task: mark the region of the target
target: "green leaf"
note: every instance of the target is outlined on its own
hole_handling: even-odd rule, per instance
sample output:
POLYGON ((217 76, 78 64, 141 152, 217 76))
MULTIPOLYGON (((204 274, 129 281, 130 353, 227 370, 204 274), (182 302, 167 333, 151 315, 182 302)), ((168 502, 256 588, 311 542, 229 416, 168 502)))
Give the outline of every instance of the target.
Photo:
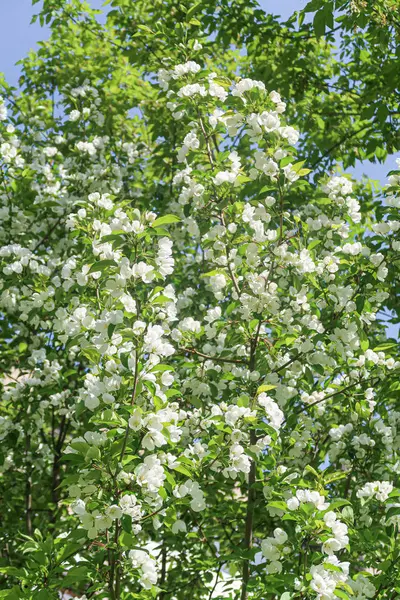
POLYGON ((365 297, 361 295, 358 295, 356 299, 356 305, 357 311, 360 315, 362 312, 364 307, 365 301, 365 297))
POLYGON ((79 340, 80 340, 85 336, 82 334, 78 334, 78 335, 71 338, 70 338, 66 344, 65 349, 67 351, 71 348, 75 346, 79 346, 79 340))
POLYGON ((93 264, 92 265, 89 270, 89 273, 98 272, 102 272, 109 267, 113 266, 117 266, 117 262, 111 259, 106 259, 97 262, 93 264))
POLYGON ((99 448, 95 446, 91 446, 87 452, 86 454, 86 458, 92 460, 99 460, 101 457, 101 453, 99 448))
POLYGON ((188 10, 186 15, 186 19, 188 20, 200 9, 202 5, 202 1, 201 1, 194 3, 188 10))
POLYGON ((166 215, 158 218, 150 225, 154 228, 173 223, 176 223, 181 221, 181 219, 175 215, 169 214, 166 215))
POLYGON ((169 398, 176 396, 182 396, 182 392, 183 391, 171 388, 165 391, 165 393, 166 397, 169 398))
POLYGON ((237 405, 241 407, 248 407, 249 405, 250 400, 248 396, 244 395, 241 395, 237 401, 237 405))
POLYGON ((190 478, 192 477, 192 475, 188 469, 181 464, 180 464, 173 467, 174 470, 190 478))
POLYGON ((73 561, 73 555, 77 554, 80 549, 82 548, 83 544, 79 543, 77 543, 71 542, 73 543, 68 543, 63 549, 59 556, 58 555, 57 562, 58 564, 62 564, 66 559, 72 559, 73 561))
POLYGON ((308 244, 307 249, 310 250, 314 249, 317 246, 323 241, 319 239, 315 239, 317 240, 314 240, 308 244))
POLYGON ((20 569, 16 567, 11 566, 7 566, 5 567, 0 567, 0 573, 3 573, 12 576, 20 578, 22 578, 26 576, 26 572, 24 569, 20 569))
POLYGON ((287 508, 287 504, 283 501, 272 501, 267 504, 267 507, 276 508, 282 510, 286 512, 288 510, 287 508))
MULTIPOLYGON (((338 589, 335 589, 334 593, 336 596, 345 600, 348 600, 349 598, 348 594, 342 590, 338 589)), ((324 563, 324 567, 326 566, 324 563)))
POLYGON ((154 32, 147 26, 142 24, 138 24, 137 27, 138 29, 151 34, 154 35, 154 32))
POLYGON ((400 507, 392 507, 388 509, 386 513, 386 516, 388 519, 394 516, 400 515, 400 507))
POLYGON ((316 12, 316 13, 313 20, 313 25, 316 37, 319 38, 325 34, 325 27, 326 19, 325 12, 324 10, 320 10, 316 12))
POLYGON ((150 369, 150 372, 158 372, 173 371, 175 370, 173 366, 169 365, 162 364, 158 364, 156 365, 150 369))
POLYGON ((21 355, 28 347, 28 344, 25 342, 20 342, 18 346, 18 350, 21 355))
MULTIPOLYGON (((83 565, 75 566, 68 570, 66 576, 63 580, 64 585, 69 585, 74 584, 80 582, 86 581, 88 577, 88 568, 83 565)), ((53 596, 50 597, 53 598, 53 596)))
POLYGON ((305 162, 305 160, 304 160, 296 162, 292 165, 292 169, 297 172, 299 172, 304 164, 305 162))
POLYGON ((121 522, 123 530, 128 533, 132 533, 132 517, 129 515, 123 515, 121 519, 121 522))
POLYGON ((307 168, 303 168, 298 171, 298 175, 301 177, 308 175, 311 171, 312 173, 312 169, 307 168))
POLYGON ((324 562, 324 569, 331 571, 338 572, 342 573, 342 569, 336 565, 333 564, 328 562, 324 562))
POLYGON ((361 349, 365 352, 369 347, 369 341, 367 336, 364 330, 361 330, 360 335, 360 341, 361 349))
POLYGON ((353 524, 354 522, 354 512, 351 506, 344 506, 342 512, 342 517, 350 523, 353 524))
POLYGON ((339 581, 337 585, 339 587, 346 592, 347 592, 348 595, 353 596, 354 594, 354 593, 350 585, 344 582, 339 581))
POLYGON ((135 539, 132 534, 127 532, 124 529, 118 539, 118 544, 123 547, 134 548, 135 546, 135 539))
POLYGON ((172 302, 171 298, 168 297, 164 295, 160 295, 150 302, 153 304, 164 304, 172 302))
POLYGON ((386 342, 388 343, 384 343, 380 344, 373 349, 375 351, 373 352, 386 351, 392 349, 397 348, 398 344, 395 342, 386 342))
POLYGON ((304 471, 308 471, 309 472, 317 478, 319 479, 320 478, 320 474, 310 465, 306 465, 304 469, 304 471))
POLYGON ((351 505, 351 503, 347 500, 341 499, 337 499, 330 503, 328 511, 335 510, 344 506, 351 505))
POLYGON ((326 476, 324 479, 325 484, 331 483, 347 477, 348 476, 346 472, 335 472, 326 476))
POLYGON ((268 384, 262 384, 257 390, 257 394, 262 394, 260 393, 265 392, 276 388, 277 387, 276 385, 268 384))
POLYGON ((53 598, 51 592, 45 589, 43 589, 38 592, 34 592, 33 597, 32 595, 33 600, 52 600, 53 598))
POLYGON ((75 450, 80 453, 85 455, 89 448, 89 446, 87 442, 71 442, 70 446, 75 450))
POLYGON ((201 274, 200 277, 209 277, 214 276, 223 272, 224 271, 218 270, 220 269, 217 269, 204 273, 201 274))
POLYGON ((81 354, 87 358, 88 358, 88 360, 94 364, 96 364, 99 362, 100 356, 99 352, 94 348, 85 348, 81 350, 81 354))

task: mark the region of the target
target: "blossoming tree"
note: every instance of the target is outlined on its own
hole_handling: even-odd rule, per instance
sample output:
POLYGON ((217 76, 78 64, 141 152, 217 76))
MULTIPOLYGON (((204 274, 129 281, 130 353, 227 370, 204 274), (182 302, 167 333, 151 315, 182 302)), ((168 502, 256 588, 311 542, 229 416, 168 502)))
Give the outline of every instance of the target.
POLYGON ((2 350, 0 490, 2 501, 0 544, 0 597, 9 599, 106 598, 110 600, 151 599, 378 599, 399 597, 400 449, 399 370, 396 341, 387 337, 380 316, 387 304, 399 254, 399 172, 390 173, 384 203, 363 200, 370 192, 344 175, 326 173, 314 178, 305 155, 299 155, 299 132, 285 116, 286 98, 263 81, 245 76, 248 58, 236 48, 218 49, 205 31, 211 2, 180 6, 180 19, 174 31, 160 20, 149 21, 150 7, 117 0, 105 26, 81 0, 46 1, 41 17, 51 24, 53 37, 23 63, 22 91, 3 86, 0 113, 1 208, 0 293, 2 350))

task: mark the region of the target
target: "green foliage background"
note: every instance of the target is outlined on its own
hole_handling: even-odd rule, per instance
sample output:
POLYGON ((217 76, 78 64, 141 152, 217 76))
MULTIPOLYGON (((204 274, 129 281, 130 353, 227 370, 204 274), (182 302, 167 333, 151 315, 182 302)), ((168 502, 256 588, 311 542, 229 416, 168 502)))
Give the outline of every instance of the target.
MULTIPOLYGON (((101 108, 106 120, 102 129, 113 141, 135 139, 153 150, 152 161, 135 182, 135 189, 143 192, 134 199, 138 208, 164 214, 173 194, 170 184, 175 168, 180 125, 173 118, 153 83, 165 55, 175 64, 181 62, 185 43, 202 33, 208 66, 222 76, 235 72, 264 82, 268 90, 278 90, 287 103, 287 121, 301 131, 297 158, 313 171, 287 199, 292 209, 315 201, 318 182, 338 168, 355 166, 357 160, 383 161, 399 149, 400 47, 400 5, 398 0, 313 0, 283 23, 261 10, 254 0, 205 0, 195 3, 184 0, 111 0, 105 25, 98 23, 98 13, 82 0, 45 0, 37 3, 39 21, 51 27, 51 37, 21 62, 22 73, 17 90, 2 79, 0 93, 11 102, 16 127, 23 130, 26 115, 37 115, 45 129, 55 132, 59 115, 55 110, 57 98, 68 83, 89 80, 100 90, 101 108)), ((64 491, 70 463, 61 456, 69 439, 87 428, 86 415, 74 430, 67 418, 53 413, 43 425, 41 438, 29 438, 31 405, 26 401, 18 407, 3 401, 1 411, 20 425, 24 435, 9 434, 1 441, 0 464, 5 464, 10 448, 14 453, 15 469, 3 472, 0 481, 0 598, 43 600, 55 599, 60 591, 70 590, 76 595, 108 597, 102 590, 110 577, 105 564, 110 551, 119 554, 121 547, 134 547, 130 522, 122 522, 122 532, 106 547, 83 542, 80 530, 70 532, 71 515, 64 491), (87 560, 71 568, 70 559, 79 553, 87 560), (46 458, 34 461, 35 453, 45 444, 46 458)), ((218 542, 220 555, 235 566, 253 558, 252 549, 242 547, 245 505, 227 501, 230 491, 218 479, 209 485, 208 496, 218 499, 195 532, 179 538, 179 563, 163 575, 162 587, 148 593, 134 583, 130 593, 121 591, 121 599, 157 597, 161 600, 206 598, 204 586, 215 574, 214 540, 218 542)), ((366 531, 353 548, 355 554, 368 547, 370 565, 380 565, 376 599, 400 598, 397 531, 387 529, 366 531)), ((16 204, 34 213, 38 222, 48 224, 46 240, 37 236, 37 255, 59 235, 61 222, 47 203, 35 205, 34 174, 27 171, 15 181, 2 174, 3 193, 12 195, 16 204)), ((7 374, 28 371, 29 322, 22 335, 13 319, 0 318, 0 369, 7 374)), ((372 182, 357 183, 364 229, 387 210, 372 182)), ((262 572, 256 565, 249 589, 251 598, 289 598, 284 587, 272 577, 264 586, 262 572)), ((315 474, 322 456, 317 445, 304 480, 314 479, 346 500, 348 480, 315 474)), ((385 304, 393 324, 400 323, 399 270, 391 261, 385 289, 390 295, 385 304)), ((64 368, 63 385, 69 389, 79 388, 84 369, 92 358, 90 354, 64 368)), ((397 340, 387 340, 381 322, 372 326, 370 346, 386 348, 394 357, 398 356, 397 340)), ((271 527, 272 518, 260 509, 254 529, 260 536, 271 527)), ((20 245, 30 245, 36 233, 22 228, 18 233, 20 245)), ((390 381, 392 409, 399 410, 397 381, 390 381)), ((177 537, 167 532, 159 542, 166 548, 174 548, 177 537)), ((39 401, 61 389, 41 388, 39 401)), ((3 244, 12 236, 14 224, 10 221, 3 244)), ((186 273, 177 273, 176 285, 184 285, 186 273)), ((27 127, 25 132, 27 144, 35 132, 27 127)), ((349 526, 355 525, 351 509, 347 515, 349 526)), ((376 239, 376 250, 385 251, 385 246, 376 239)), ((72 127, 67 121, 63 133, 67 135, 72 127)), ((336 595, 347 599, 347 589, 336 595)), ((75 192, 81 191, 77 180, 75 192)))

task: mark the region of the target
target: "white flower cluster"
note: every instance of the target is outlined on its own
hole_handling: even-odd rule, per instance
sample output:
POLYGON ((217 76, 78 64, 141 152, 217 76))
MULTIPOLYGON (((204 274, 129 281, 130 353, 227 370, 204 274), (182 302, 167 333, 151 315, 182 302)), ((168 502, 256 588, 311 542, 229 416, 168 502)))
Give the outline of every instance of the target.
POLYGON ((137 549, 129 551, 129 557, 132 562, 133 567, 136 569, 140 569, 141 574, 139 581, 141 585, 144 589, 150 589, 156 584, 158 579, 157 568, 157 564, 155 559, 151 557, 149 553, 143 550, 135 550, 137 549))
POLYGON ((5 104, 4 100, 2 96, 0 96, 0 121, 4 121, 7 120, 7 114, 8 116, 7 108, 5 104))
POLYGON ((357 498, 375 498, 381 502, 385 502, 388 498, 390 494, 393 490, 393 484, 387 481, 375 481, 366 483, 362 488, 357 491, 357 498))
MULTIPOLYGON (((26 164, 32 203, 4 193, 0 255, 0 305, 5 324, 10 322, 10 349, 16 352, 17 375, 2 383, 2 396, 8 411, 24 405, 29 422, 7 415, 0 418, 0 440, 22 447, 20 463, 26 466, 31 458, 26 439, 38 435, 36 472, 50 473, 53 439, 60 435, 62 451, 71 466, 63 489, 71 509, 68 518, 87 532, 88 538, 107 548, 115 532, 119 542, 112 549, 138 572, 140 586, 149 591, 157 584, 159 565, 148 542, 187 532, 188 555, 191 560, 190 542, 199 536, 199 512, 207 522, 223 516, 220 502, 248 504, 248 510, 267 511, 273 525, 260 544, 270 580, 289 587, 285 564, 291 560, 308 565, 293 585, 301 596, 333 600, 342 586, 350 586, 358 600, 375 597, 376 588, 365 575, 353 576, 364 560, 353 555, 354 567, 345 560, 353 534, 344 511, 338 513, 334 499, 352 496, 344 486, 365 479, 358 465, 371 454, 379 459, 370 463, 372 481, 357 489, 353 512, 365 527, 375 522, 365 500, 388 500, 398 467, 400 412, 380 407, 387 376, 394 382, 400 365, 391 346, 380 345, 380 312, 389 296, 390 251, 400 249, 400 221, 391 217, 372 226, 381 244, 360 233, 363 217, 348 177, 326 177, 322 192, 301 203, 302 178, 309 172, 295 159, 300 133, 284 121, 285 103, 276 91, 267 93, 264 83, 250 78, 229 80, 191 60, 173 67, 167 58, 158 74, 160 116, 179 121, 173 152, 166 137, 143 136, 144 122, 128 121, 126 131, 116 122, 118 141, 105 134, 101 95, 87 80, 67 85, 58 135, 50 133, 44 142, 37 119, 33 123, 37 146, 26 148, 23 133, 1 126, 0 157, 8 175, 25 189, 26 164), (129 544, 125 545, 122 525, 129 525, 129 544)), ((2 474, 12 472, 14 447, 6 449, 2 474)), ((0 98, 0 122, 13 109, 0 98)), ((398 209, 397 196, 390 188, 389 210, 398 209)), ((390 187, 398 186, 398 176, 391 176, 390 187)), ((235 527, 231 539, 243 541, 235 527)))
POLYGON ((258 404, 264 408, 268 421, 275 429, 279 430, 284 420, 284 414, 275 401, 264 392, 263 392, 257 397, 258 404))
POLYGON ((322 564, 312 566, 310 570, 312 577, 310 584, 311 589, 317 594, 318 600, 331 600, 337 598, 335 591, 338 583, 347 581, 349 573, 349 562, 340 562, 336 556, 332 555, 325 558, 322 564), (332 565, 335 570, 332 569, 331 565, 332 565))
POLYGON ((287 533, 282 528, 276 528, 273 533, 273 537, 269 537, 261 541, 261 545, 262 553, 268 561, 266 569, 268 574, 278 573, 282 572, 282 564, 280 561, 281 555, 287 555, 291 550, 290 546, 285 545, 288 539, 287 533))
POLYGON ((87 512, 85 502, 81 499, 77 499, 71 506, 74 513, 79 517, 82 527, 87 530, 88 539, 95 539, 99 534, 112 526, 114 519, 119 519, 122 515, 122 510, 116 505, 111 505, 106 509, 105 513, 101 513, 98 509, 91 512, 87 512))
POLYGON ((174 496, 177 498, 184 498, 188 495, 191 496, 190 506, 192 510, 196 512, 200 512, 206 508, 204 494, 200 487, 198 483, 191 480, 187 480, 186 482, 180 485, 174 491, 174 496))

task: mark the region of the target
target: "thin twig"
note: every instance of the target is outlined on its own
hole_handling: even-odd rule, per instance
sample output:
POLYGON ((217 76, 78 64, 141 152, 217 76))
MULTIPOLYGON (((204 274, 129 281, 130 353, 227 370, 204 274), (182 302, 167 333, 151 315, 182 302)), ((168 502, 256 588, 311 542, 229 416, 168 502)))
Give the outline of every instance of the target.
POLYGON ((189 348, 182 348, 183 351, 186 352, 197 355, 203 358, 219 362, 247 365, 249 363, 246 361, 237 359, 233 359, 222 357, 208 355, 201 352, 195 349, 189 348))

